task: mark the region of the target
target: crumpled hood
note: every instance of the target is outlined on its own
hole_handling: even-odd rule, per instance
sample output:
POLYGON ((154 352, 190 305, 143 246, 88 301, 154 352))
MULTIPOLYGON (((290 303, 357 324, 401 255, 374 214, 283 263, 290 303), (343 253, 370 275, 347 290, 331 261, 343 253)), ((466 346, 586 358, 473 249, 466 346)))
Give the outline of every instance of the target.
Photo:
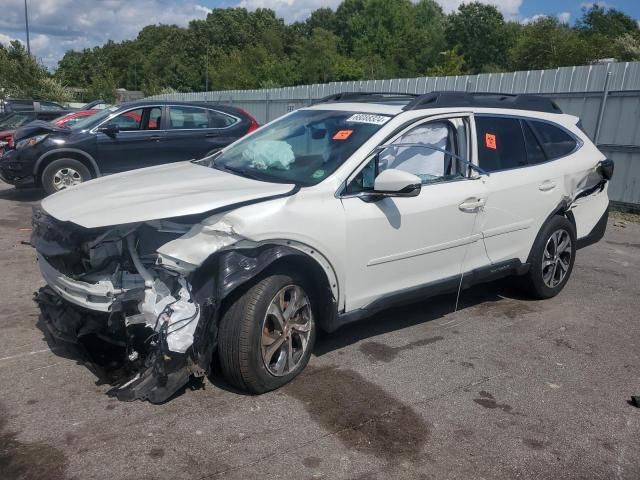
POLYGON ((35 120, 19 128, 15 131, 14 138, 16 142, 22 139, 33 136, 37 134, 48 133, 55 133, 68 135, 72 133, 70 129, 56 126, 45 121, 39 120, 35 120))
POLYGON ((186 161, 136 170, 99 178, 57 193, 43 200, 42 207, 46 212, 61 221, 69 221, 87 228, 93 228, 161 219, 202 213, 245 202, 249 202, 289 193, 295 186, 291 184, 281 184, 257 181, 186 161))

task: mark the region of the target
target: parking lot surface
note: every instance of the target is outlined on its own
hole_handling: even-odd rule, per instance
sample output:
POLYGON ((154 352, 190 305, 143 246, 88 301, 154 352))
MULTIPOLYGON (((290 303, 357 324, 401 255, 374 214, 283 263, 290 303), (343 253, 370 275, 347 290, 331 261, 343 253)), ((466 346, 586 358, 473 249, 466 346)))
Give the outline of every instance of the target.
POLYGON ((458 311, 454 311, 455 296, 442 296, 408 307, 393 309, 329 335, 320 335, 308 368, 298 379, 280 390, 256 397, 232 391, 215 375, 199 390, 187 390, 164 404, 122 403, 106 395, 109 386, 63 345, 47 341, 31 294, 43 285, 29 240, 31 206, 41 198, 37 191, 11 189, 0 186, 0 367, 0 479, 218 479, 354 479, 490 479, 495 478, 640 479, 640 410, 627 403, 631 395, 640 395, 640 223, 611 219, 604 241, 579 252, 571 280, 560 296, 543 302, 523 299, 507 280, 463 291, 458 311))

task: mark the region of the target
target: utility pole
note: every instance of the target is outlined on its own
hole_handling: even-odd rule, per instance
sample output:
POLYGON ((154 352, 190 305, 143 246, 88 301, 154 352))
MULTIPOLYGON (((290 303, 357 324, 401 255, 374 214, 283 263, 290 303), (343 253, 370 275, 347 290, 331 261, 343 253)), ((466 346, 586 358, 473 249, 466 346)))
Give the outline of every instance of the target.
POLYGON ((24 0, 25 19, 26 31, 26 39, 28 55, 31 56, 30 47, 29 27, 28 16, 28 11, 27 0, 24 0))
POLYGON ((208 45, 206 49, 205 60, 205 92, 209 91, 208 90, 208 45))

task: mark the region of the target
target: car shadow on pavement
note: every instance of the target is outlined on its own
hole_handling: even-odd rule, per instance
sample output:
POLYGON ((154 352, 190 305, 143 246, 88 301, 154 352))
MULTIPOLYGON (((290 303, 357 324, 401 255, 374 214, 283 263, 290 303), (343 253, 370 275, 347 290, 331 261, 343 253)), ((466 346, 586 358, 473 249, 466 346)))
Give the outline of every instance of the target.
MULTIPOLYGON (((440 319, 455 311, 456 293, 452 293, 431 297, 420 302, 400 307, 395 307, 380 312, 370 317, 345 326, 330 334, 319 332, 313 354, 318 357, 369 338, 440 319)), ((533 301, 520 293, 514 285, 513 278, 507 278, 469 288, 461 292, 457 311, 461 311, 485 303, 498 304, 506 299, 519 300, 526 302, 533 301)))
POLYGON ((14 202, 24 203, 37 202, 42 200, 46 195, 46 194, 43 190, 35 188, 9 188, 11 189, 0 190, 0 199, 9 201, 14 202))

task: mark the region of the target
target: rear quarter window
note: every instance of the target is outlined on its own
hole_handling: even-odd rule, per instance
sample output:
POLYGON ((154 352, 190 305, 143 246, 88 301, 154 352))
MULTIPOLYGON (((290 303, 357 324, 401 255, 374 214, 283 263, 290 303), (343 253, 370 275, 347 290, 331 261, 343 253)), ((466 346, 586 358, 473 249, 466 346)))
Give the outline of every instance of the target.
POLYGON ((564 130, 550 123, 530 120, 529 124, 536 134, 549 160, 551 160, 565 156, 573 152, 577 147, 577 141, 564 130))

